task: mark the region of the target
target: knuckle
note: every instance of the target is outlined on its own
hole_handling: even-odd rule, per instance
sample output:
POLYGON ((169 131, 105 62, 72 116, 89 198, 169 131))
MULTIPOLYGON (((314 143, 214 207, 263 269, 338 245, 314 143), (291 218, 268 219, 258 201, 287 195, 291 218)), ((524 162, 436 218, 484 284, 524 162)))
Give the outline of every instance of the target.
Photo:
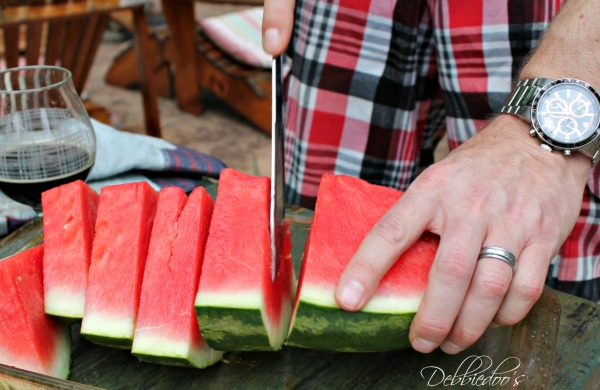
POLYGON ((427 339, 440 342, 445 339, 450 332, 452 325, 439 320, 429 319, 422 319, 419 324, 418 334, 424 335, 427 339))
POLYGON ((393 245, 397 245, 401 243, 406 237, 406 231, 404 226, 400 219, 392 214, 388 214, 386 217, 381 219, 374 227, 372 231, 373 233, 389 243, 393 245))
POLYGON ((510 280, 504 275, 500 275, 500 272, 494 272, 492 273, 488 273, 484 276, 477 278, 474 282, 474 288, 478 296, 480 296, 485 299, 494 301, 501 300, 506 294, 510 285, 510 280))
POLYGON ((523 320, 533 305, 539 298, 543 291, 543 283, 537 283, 530 281, 512 287, 514 295, 515 304, 511 305, 510 309, 506 308, 501 309, 497 314, 494 322, 499 325, 506 326, 514 325, 523 320))
POLYGON ((352 263, 351 268, 352 268, 352 272, 358 275, 362 276, 366 276, 371 278, 378 277, 379 273, 377 267, 373 263, 373 262, 367 259, 362 259, 361 261, 357 261, 352 263))
POLYGON ((431 189, 437 188, 435 187, 439 185, 438 177, 443 177, 445 169, 443 164, 434 164, 425 169, 422 173, 418 178, 416 183, 421 187, 426 190, 431 189))
POLYGON ((519 283, 515 283, 514 292, 519 300, 532 304, 536 302, 542 294, 543 290, 543 283, 538 283, 537 281, 530 280, 523 282, 519 283))
POLYGON ((471 345, 477 341, 481 335, 481 333, 469 329, 454 327, 452 331, 448 338, 451 342, 461 347, 465 348, 471 345))
POLYGON ((500 326, 510 326, 515 325, 518 323, 525 317, 526 313, 516 313, 508 314, 503 312, 499 312, 494 320, 494 323, 500 326))
POLYGON ((464 254, 451 254, 444 258, 439 260, 437 267, 438 271, 443 275, 452 279, 457 280, 469 280, 472 274, 472 270, 469 264, 469 261, 464 254))

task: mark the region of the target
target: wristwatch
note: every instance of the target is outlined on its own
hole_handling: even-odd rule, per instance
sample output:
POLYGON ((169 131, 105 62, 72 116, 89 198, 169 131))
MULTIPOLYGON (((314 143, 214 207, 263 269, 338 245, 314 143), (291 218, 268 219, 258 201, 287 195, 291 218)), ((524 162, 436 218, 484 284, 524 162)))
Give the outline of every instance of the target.
POLYGON ((519 81, 502 108, 500 112, 517 115, 531 124, 530 135, 541 139, 541 146, 548 151, 559 150, 565 155, 569 155, 573 152, 579 152, 589 157, 594 165, 600 157, 600 94, 589 84, 580 80, 569 78, 560 79, 538 78, 532 78, 519 81))

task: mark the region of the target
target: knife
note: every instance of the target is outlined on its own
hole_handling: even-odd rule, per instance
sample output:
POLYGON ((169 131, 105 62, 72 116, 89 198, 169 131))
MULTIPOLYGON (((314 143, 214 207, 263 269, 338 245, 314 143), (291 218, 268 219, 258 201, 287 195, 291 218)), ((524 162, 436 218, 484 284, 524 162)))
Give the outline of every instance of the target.
POLYGON ((271 268, 272 274, 272 281, 274 281, 278 270, 282 260, 284 232, 285 205, 284 186, 284 134, 283 111, 283 95, 281 61, 281 56, 278 56, 273 59, 272 68, 272 107, 271 172, 270 227, 272 264, 271 268))

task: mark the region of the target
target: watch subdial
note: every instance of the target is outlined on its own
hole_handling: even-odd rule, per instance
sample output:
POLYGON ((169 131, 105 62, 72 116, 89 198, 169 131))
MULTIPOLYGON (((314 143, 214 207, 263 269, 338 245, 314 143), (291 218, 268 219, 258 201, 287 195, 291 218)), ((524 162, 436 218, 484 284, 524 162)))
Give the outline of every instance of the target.
POLYGON ((575 118, 582 118, 588 116, 593 116, 590 107, 590 102, 580 98, 573 100, 569 105, 569 111, 571 116, 575 118))
POLYGON ((568 116, 560 119, 557 125, 554 129, 554 136, 556 136, 560 133, 565 140, 568 141, 573 137, 579 139, 582 135, 581 130, 580 132, 578 121, 568 116))
POLYGON ((550 98, 545 102, 545 109, 546 107, 545 113, 553 117, 561 117, 566 115, 570 113, 570 108, 568 102, 564 99, 559 96, 554 96, 550 98))

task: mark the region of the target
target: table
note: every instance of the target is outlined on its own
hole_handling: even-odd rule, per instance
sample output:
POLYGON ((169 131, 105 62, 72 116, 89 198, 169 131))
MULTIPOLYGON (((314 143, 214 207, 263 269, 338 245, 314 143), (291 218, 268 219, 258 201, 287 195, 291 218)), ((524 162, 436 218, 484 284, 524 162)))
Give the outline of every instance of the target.
MULTIPOLYGON (((520 380, 519 388, 534 389, 600 389, 600 305, 547 288, 526 319, 516 326, 492 329, 478 345, 454 357, 438 351, 426 355, 410 350, 395 351, 382 353, 339 353, 291 348, 276 352, 236 352, 226 353, 222 362, 203 370, 155 365, 141 362, 127 351, 94 345, 79 337, 78 326, 73 326, 73 349, 70 382, 34 375, 0 365, 0 384, 16 386, 26 381, 29 388, 53 388, 88 389, 96 387, 115 389, 283 389, 295 388, 304 389, 422 389, 441 380, 439 375, 433 376, 434 366, 448 375, 457 371, 460 364, 472 354, 479 356, 488 353, 496 367, 507 357, 509 365, 516 358, 522 363, 510 376, 510 381, 503 386, 479 386, 479 388, 507 388, 520 380), (424 368, 425 379, 420 374, 424 368)), ((37 219, 0 241, 0 259, 20 249, 38 245, 43 240, 41 220, 37 219)), ((295 246, 294 259, 297 264, 308 229, 312 213, 301 209, 288 209, 287 216, 290 221, 295 246)), ((430 386, 460 389, 466 387, 459 383, 452 386, 430 386)))

